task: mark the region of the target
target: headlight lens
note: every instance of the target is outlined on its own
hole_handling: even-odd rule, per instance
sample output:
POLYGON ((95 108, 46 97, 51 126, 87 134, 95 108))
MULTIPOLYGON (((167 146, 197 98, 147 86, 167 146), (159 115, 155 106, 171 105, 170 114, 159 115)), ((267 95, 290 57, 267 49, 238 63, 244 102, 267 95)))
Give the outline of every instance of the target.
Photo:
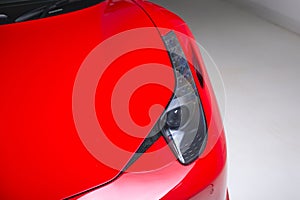
POLYGON ((164 42, 169 54, 174 70, 176 81, 176 87, 172 98, 168 106, 162 115, 157 125, 159 126, 164 137, 175 155, 182 164, 189 164, 199 157, 205 146, 207 138, 207 129, 203 110, 195 83, 189 66, 183 51, 177 38, 174 32, 171 31, 163 37, 164 42))

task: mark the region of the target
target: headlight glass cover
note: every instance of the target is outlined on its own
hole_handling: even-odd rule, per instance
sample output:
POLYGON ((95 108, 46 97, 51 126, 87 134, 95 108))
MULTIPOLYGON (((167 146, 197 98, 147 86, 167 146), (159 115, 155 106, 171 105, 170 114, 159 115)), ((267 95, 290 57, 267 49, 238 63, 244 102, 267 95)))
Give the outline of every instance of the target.
POLYGON ((171 60, 174 71, 176 82, 175 90, 172 98, 157 124, 160 129, 162 134, 175 155, 182 164, 189 164, 198 158, 205 146, 207 138, 207 128, 204 114, 198 91, 188 63, 177 37, 173 31, 172 31, 163 36, 163 39, 171 60))

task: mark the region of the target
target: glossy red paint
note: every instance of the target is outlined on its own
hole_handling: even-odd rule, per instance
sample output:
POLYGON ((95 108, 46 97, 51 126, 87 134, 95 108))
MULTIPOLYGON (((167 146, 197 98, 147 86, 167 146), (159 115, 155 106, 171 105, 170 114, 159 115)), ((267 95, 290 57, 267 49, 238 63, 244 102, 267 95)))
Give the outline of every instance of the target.
MULTIPOLYGON (((110 36, 129 29, 153 25, 149 18, 140 8, 130 1, 123 1, 115 4, 104 2, 92 7, 78 11, 53 17, 13 24, 0 26, 1 39, 0 80, 1 97, 0 102, 1 123, 0 130, 0 147, 1 167, 0 174, 1 180, 0 195, 1 199, 61 199, 106 182, 114 178, 120 172, 103 164, 94 158, 85 148, 79 138, 74 123, 72 113, 72 91, 77 72, 85 58, 95 46, 110 36)), ((132 140, 128 139, 122 146, 135 151, 143 139, 132 140)), ((156 58, 169 63, 166 51, 156 58)), ((166 104, 171 94, 166 93, 160 103, 166 104)), ((118 133, 110 136, 118 139, 118 133)), ((134 67, 129 63, 125 64, 130 67, 134 67)), ((160 40, 159 33, 156 37, 160 40)))
MULTIPOLYGON (((79 200, 100 199, 119 199, 121 198, 126 200, 135 199, 145 199, 149 200, 154 199, 160 199, 169 200, 177 199, 212 200, 225 200, 227 187, 226 180, 227 173, 226 166, 223 165, 226 159, 225 152, 224 136, 223 133, 212 150, 205 158, 199 159, 195 162, 187 166, 180 165, 178 161, 174 161, 162 168, 155 170, 136 173, 126 173, 121 176, 110 184, 104 186, 78 198, 79 200)), ((136 162, 143 162, 142 158, 136 162)))
MULTIPOLYGON (((94 6, 78 11, 53 17, 13 24, 0 26, 1 39, 0 80, 1 97, 0 102, 0 151, 1 163, 0 178, 1 182, 0 193, 1 199, 61 199, 102 184, 114 179, 118 176, 119 171, 102 164, 89 153, 80 140, 72 117, 72 91, 77 72, 87 55, 100 43, 111 36, 126 30, 143 27, 159 27, 173 29, 193 37, 189 29, 181 19, 169 11, 148 2, 140 1, 117 1, 113 3, 107 1, 94 6)), ((201 56, 196 53, 206 83, 204 88, 197 85, 207 119, 210 126, 207 148, 201 157, 191 165, 184 166, 175 161, 163 168, 138 174, 129 172, 122 175, 109 184, 80 197, 87 199, 91 197, 98 199, 106 199, 112 196, 115 190, 122 187, 122 198, 126 199, 124 195, 134 193, 138 195, 148 194, 150 199, 160 198, 167 199, 184 199, 194 197, 212 200, 224 200, 226 190, 226 146, 222 123, 217 108, 216 103, 201 56), (214 193, 206 192, 211 190, 211 184, 215 185, 214 193), (135 190, 139 185, 141 190, 135 190)), ((109 72, 103 83, 99 82, 96 95, 96 111, 99 119, 109 112, 104 110, 110 99, 104 99, 107 104, 102 104, 103 95, 110 92, 113 86, 122 70, 129 70, 140 63, 159 62, 171 67, 167 52, 148 49, 144 51, 137 51, 124 56, 112 64, 112 69, 123 63, 123 68, 109 72), (112 82, 103 93, 102 84, 110 81, 112 82)), ((106 124, 111 132, 108 136, 112 141, 126 150, 134 152, 142 142, 141 138, 128 137, 115 127, 111 128, 111 118, 106 118, 106 124)), ((143 96, 137 94, 133 99, 135 106, 130 106, 134 117, 140 125, 147 123, 149 115, 143 115, 143 103, 137 104, 143 96)), ((154 87, 146 90, 153 96, 158 96, 156 91, 161 91, 157 102, 165 106, 171 97, 172 93, 161 88, 154 87)), ((191 45, 180 39, 187 58, 197 51, 197 47, 191 45)), ((165 140, 161 139, 149 150, 149 152, 166 145, 165 140)), ((174 160, 174 156, 168 148, 162 158, 174 160)), ((150 39, 162 44, 160 36, 163 32, 159 32, 150 39)), ((143 156, 130 168, 132 169, 143 161, 143 156)), ((153 103, 149 100, 147 104, 153 103)))
MULTIPOLYGON (((206 149, 202 156, 195 162, 191 165, 185 166, 175 163, 160 169, 152 171, 146 171, 142 173, 126 173, 112 183, 83 196, 82 199, 92 199, 94 198, 133 199, 133 197, 140 199, 193 199, 220 200, 229 199, 227 192, 226 145, 222 122, 214 94, 201 56, 198 52, 198 48, 193 42, 189 43, 178 35, 179 38, 186 55, 189 59, 194 54, 196 54, 199 69, 202 73, 205 80, 205 84, 204 88, 200 87, 199 83, 197 83, 199 92, 209 126, 209 137, 206 149)), ((185 23, 177 16, 161 7, 146 1, 136 1, 149 15, 156 26, 163 29, 159 29, 161 35, 167 34, 163 28, 175 30, 184 34, 193 39, 193 35, 185 23)), ((134 168, 137 163, 144 163, 143 156, 130 167, 134 168)), ((157 146, 164 146, 164 140, 159 140, 157 146)), ((193 71, 194 78, 196 79, 195 71, 193 71)), ((193 67, 193 62, 189 64, 193 67)), ((173 156, 169 152, 169 157, 173 156)), ((155 163, 158 161, 152 161, 155 163)))

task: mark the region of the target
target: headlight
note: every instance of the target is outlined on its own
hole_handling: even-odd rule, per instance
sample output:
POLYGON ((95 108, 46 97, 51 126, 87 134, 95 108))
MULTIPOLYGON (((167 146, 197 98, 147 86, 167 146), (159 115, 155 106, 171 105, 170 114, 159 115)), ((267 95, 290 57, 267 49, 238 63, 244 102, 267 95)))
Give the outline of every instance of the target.
POLYGON ((159 120, 158 125, 164 137, 175 155, 182 164, 189 164, 199 157, 205 146, 207 138, 207 129, 203 110, 197 89, 188 63, 178 40, 174 32, 171 31, 163 37, 164 42, 169 54, 174 70, 176 81, 176 87, 172 98, 169 104, 159 120))

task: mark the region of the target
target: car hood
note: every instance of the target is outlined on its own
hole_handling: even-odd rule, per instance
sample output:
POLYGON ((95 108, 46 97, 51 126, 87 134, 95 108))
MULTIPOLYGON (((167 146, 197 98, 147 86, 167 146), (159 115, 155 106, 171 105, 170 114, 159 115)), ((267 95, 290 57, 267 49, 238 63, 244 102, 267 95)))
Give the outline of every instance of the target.
MULTIPOLYGON (((0 102, 0 146, 1 164, 0 175, 1 179, 0 196, 4 199, 61 199, 100 185, 108 182, 118 176, 120 169, 107 165, 95 157, 82 141, 74 120, 73 106, 74 84, 80 68, 87 57, 98 44, 117 33, 134 28, 145 27, 153 27, 153 23, 140 7, 129 1, 123 1, 111 3, 108 1, 82 10, 52 17, 24 22, 0 26, 1 37, 0 82, 1 97, 0 102)), ((131 139, 123 135, 117 128, 112 132, 106 132, 109 137, 122 148, 132 152, 142 143, 143 137, 131 139)), ((97 89, 95 106, 98 118, 105 118, 105 112, 101 111, 102 102, 108 100, 97 94, 102 92, 100 85, 97 89)), ((165 93, 160 96, 160 104, 167 105, 172 93, 165 93)), ((148 115, 138 114, 142 108, 133 109, 141 123, 148 119, 148 115)), ((165 51, 160 58, 168 64, 169 58, 165 51)), ((162 43, 158 32, 150 39, 162 43)), ((125 160, 121 160, 121 165, 125 165, 132 155, 128 155, 125 160)), ((106 121, 106 126, 111 125, 110 121, 106 121)), ((107 49, 108 53, 116 49, 107 49)), ((134 61, 129 59, 125 64, 134 61)), ((116 62, 118 66, 123 62, 116 62)), ((155 96, 155 93, 149 95, 155 96)))

